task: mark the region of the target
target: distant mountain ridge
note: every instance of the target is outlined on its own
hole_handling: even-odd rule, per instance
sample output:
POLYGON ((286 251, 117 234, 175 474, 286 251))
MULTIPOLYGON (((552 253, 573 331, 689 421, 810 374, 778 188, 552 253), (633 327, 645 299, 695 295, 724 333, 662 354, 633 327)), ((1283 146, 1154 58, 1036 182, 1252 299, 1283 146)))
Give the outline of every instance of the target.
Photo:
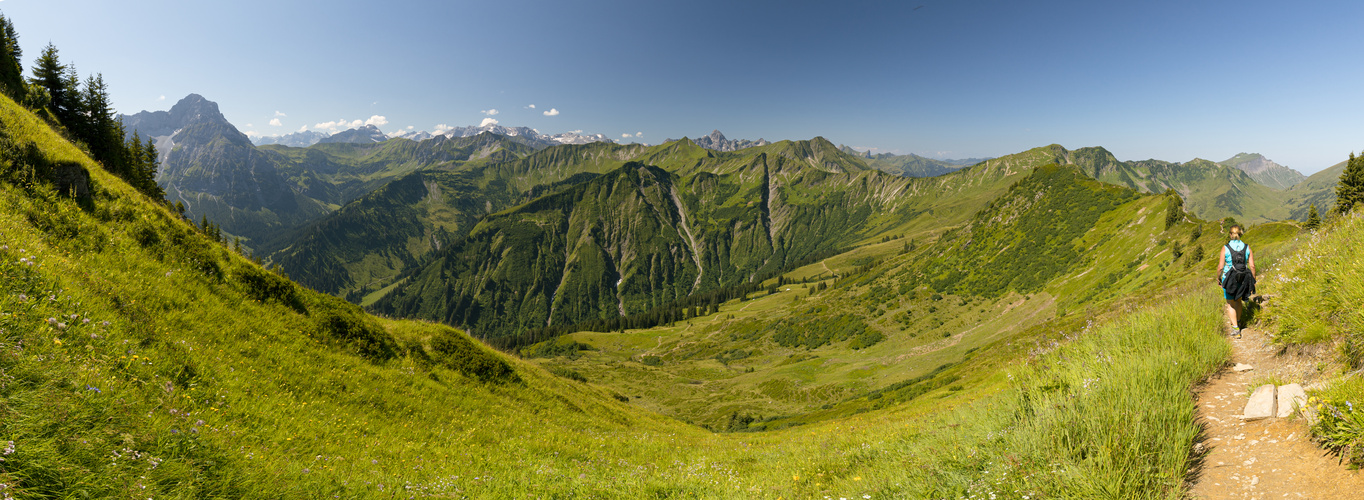
POLYGON ((1280 190, 1288 189, 1308 178, 1294 169, 1280 165, 1257 153, 1243 153, 1238 154, 1231 158, 1217 163, 1221 165, 1236 168, 1245 172, 1254 180, 1269 187, 1280 190))
POLYGON ((991 159, 987 158, 981 159, 976 158, 957 160, 948 159, 944 160, 933 159, 913 154, 903 155, 897 155, 889 153, 881 153, 873 155, 870 151, 859 151, 847 146, 839 146, 843 151, 849 154, 860 157, 867 161, 868 166, 889 173, 906 177, 934 177, 942 175, 991 159))
POLYGON ((161 159, 156 181, 165 189, 168 201, 183 203, 186 215, 196 221, 206 217, 230 236, 240 236, 250 249, 269 250, 269 243, 402 175, 421 168, 451 163, 505 161, 542 149, 544 145, 517 138, 488 134, 465 138, 436 137, 426 141, 390 140, 377 127, 368 126, 337 134, 337 139, 301 148, 279 145, 255 146, 248 137, 227 121, 216 103, 192 93, 166 111, 150 111, 118 116, 130 136, 135 130, 155 142, 161 159))
POLYGON ((351 129, 320 139, 317 143, 342 143, 367 144, 383 142, 390 138, 374 125, 366 125, 359 128, 351 129))
POLYGON ((321 132, 309 130, 305 130, 279 136, 257 136, 253 139, 253 143, 258 146, 277 144, 292 147, 306 147, 317 143, 323 139, 328 137, 329 134, 321 132))
POLYGON ((542 134, 537 130, 527 127, 509 127, 492 123, 485 125, 449 128, 436 132, 408 130, 387 134, 374 125, 368 125, 332 134, 319 131, 302 131, 280 136, 257 136, 252 142, 258 146, 276 144, 293 147, 306 147, 319 143, 342 143, 367 144, 383 142, 392 138, 402 138, 419 142, 437 137, 456 138, 473 137, 483 133, 490 133, 510 137, 522 138, 539 147, 546 147, 563 144, 586 144, 596 142, 616 142, 602 134, 584 134, 580 130, 554 134, 542 134))
MULTIPOLYGON (((772 143, 761 138, 756 141, 735 139, 735 140, 727 139, 724 134, 717 130, 713 130, 709 135, 700 137, 692 141, 703 148, 719 151, 730 152, 752 147, 765 146, 772 143)), ((670 142, 670 139, 664 142, 670 142)))

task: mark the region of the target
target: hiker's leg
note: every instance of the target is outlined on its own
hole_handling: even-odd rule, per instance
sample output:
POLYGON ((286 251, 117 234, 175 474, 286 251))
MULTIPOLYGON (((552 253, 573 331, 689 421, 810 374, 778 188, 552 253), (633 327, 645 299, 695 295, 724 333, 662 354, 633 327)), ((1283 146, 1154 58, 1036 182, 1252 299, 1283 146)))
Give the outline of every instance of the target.
POLYGON ((1238 311, 1236 305, 1239 301, 1232 299, 1226 299, 1226 303, 1224 310, 1228 325, 1235 327, 1239 325, 1238 321, 1239 319, 1238 311))
POLYGON ((1238 329, 1242 327, 1241 321, 1244 314, 1242 301, 1237 299, 1229 299, 1228 302, 1234 313, 1233 319, 1234 319, 1233 325, 1238 329))

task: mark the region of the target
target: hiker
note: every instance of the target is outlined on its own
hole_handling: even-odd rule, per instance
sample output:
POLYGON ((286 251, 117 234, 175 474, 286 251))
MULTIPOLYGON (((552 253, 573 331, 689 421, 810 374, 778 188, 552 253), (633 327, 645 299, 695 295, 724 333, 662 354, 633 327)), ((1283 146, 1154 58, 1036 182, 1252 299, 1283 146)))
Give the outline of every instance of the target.
POLYGON ((1230 336, 1235 339, 1240 339, 1244 312, 1243 300, 1248 299, 1255 291, 1255 267, 1253 255, 1247 244, 1240 239, 1244 230, 1238 225, 1232 225, 1229 229, 1229 242, 1224 246, 1222 254, 1222 264, 1219 282, 1224 290, 1227 317, 1230 324, 1228 328, 1230 336))

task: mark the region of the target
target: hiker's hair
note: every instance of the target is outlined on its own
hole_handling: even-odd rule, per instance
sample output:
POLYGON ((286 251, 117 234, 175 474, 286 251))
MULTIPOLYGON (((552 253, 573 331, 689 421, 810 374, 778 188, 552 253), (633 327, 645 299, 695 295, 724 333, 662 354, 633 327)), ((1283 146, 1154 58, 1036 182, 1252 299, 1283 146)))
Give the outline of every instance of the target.
POLYGON ((1237 236, 1244 236, 1244 229, 1238 224, 1234 224, 1228 228, 1229 235, 1233 230, 1237 236))

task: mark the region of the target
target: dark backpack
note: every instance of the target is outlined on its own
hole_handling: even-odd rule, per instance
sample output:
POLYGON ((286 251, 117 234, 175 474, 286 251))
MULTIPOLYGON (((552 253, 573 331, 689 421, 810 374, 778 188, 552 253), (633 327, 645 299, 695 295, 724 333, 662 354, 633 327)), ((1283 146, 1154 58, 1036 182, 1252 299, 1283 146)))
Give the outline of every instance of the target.
POLYGON ((1232 250, 1229 243, 1225 246, 1231 258, 1232 267, 1226 274, 1222 282, 1222 286, 1227 292, 1229 297, 1245 299, 1255 292, 1256 280, 1247 267, 1249 246, 1245 245, 1241 251, 1232 250))
POLYGON ((1248 245, 1244 245, 1241 251, 1236 251, 1231 248, 1229 242, 1226 247, 1231 257, 1232 265, 1232 272, 1247 272, 1248 250, 1248 245))

